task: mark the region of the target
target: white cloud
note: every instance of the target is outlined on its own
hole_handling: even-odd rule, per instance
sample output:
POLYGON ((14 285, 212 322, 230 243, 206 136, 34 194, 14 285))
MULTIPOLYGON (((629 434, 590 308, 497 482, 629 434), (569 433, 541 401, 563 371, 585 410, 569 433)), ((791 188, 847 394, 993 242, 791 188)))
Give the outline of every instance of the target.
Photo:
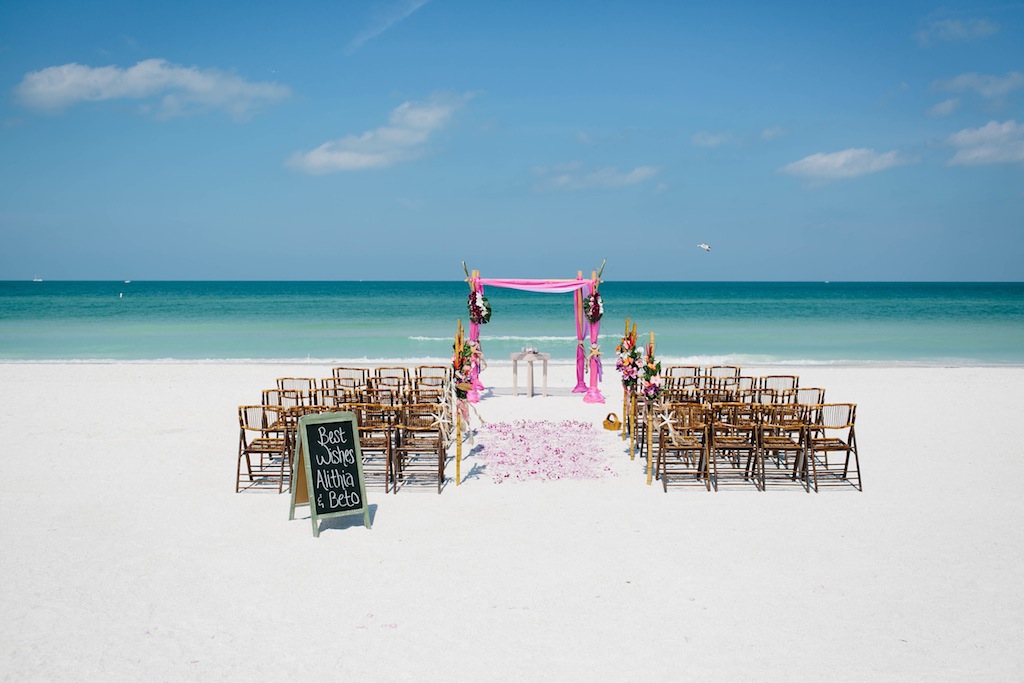
POLYGON ((832 153, 817 153, 786 165, 779 170, 785 173, 816 180, 833 180, 853 178, 913 162, 913 160, 902 156, 897 151, 890 151, 881 154, 871 149, 861 148, 852 148, 832 153))
POLYGON ((575 161, 550 167, 539 167, 534 169, 534 174, 539 177, 537 189, 554 190, 573 190, 599 188, 621 188, 640 184, 655 177, 659 169, 652 166, 639 166, 624 172, 611 167, 607 167, 589 170, 580 162, 575 161))
POLYGON ((50 67, 27 74, 14 90, 18 100, 27 107, 58 112, 78 102, 122 99, 135 100, 157 100, 156 104, 147 103, 142 110, 154 110, 159 117, 167 118, 205 109, 222 109, 238 120, 245 120, 260 104, 286 98, 291 94, 288 87, 268 82, 250 82, 236 75, 218 70, 178 66, 161 59, 147 59, 127 69, 115 66, 93 67, 73 63, 50 67))
POLYGON ((346 54, 351 55, 367 42, 375 38, 405 19, 417 10, 429 2, 429 0, 402 0, 378 9, 377 13, 366 27, 351 41, 346 49, 346 54))
POLYGON ((762 140, 773 140, 784 136, 788 133, 784 128, 777 126, 775 127, 767 128, 762 131, 760 136, 762 140))
POLYGON ((930 45, 932 41, 959 42, 984 38, 998 32, 998 25, 986 19, 972 19, 970 20, 937 20, 929 22, 921 29, 915 35, 920 45, 925 46, 930 45))
POLYGON ((731 142, 733 139, 732 134, 727 132, 721 133, 713 133, 705 131, 701 131, 693 135, 691 140, 694 145, 702 147, 716 147, 731 142))
POLYGON ((991 121, 983 127, 974 129, 964 129, 950 136, 947 141, 951 146, 958 148, 957 153, 949 160, 948 165, 983 165, 1001 163, 1024 163, 1024 125, 1018 125, 1013 119, 1002 123, 991 121))
POLYGON ((1011 72, 1003 77, 974 73, 967 73, 945 81, 937 81, 933 86, 939 89, 954 92, 962 92, 973 91, 988 99, 993 99, 1005 96, 1014 90, 1024 87, 1024 72, 1011 72))
POLYGON ((422 154, 430 136, 445 126, 455 112, 469 99, 469 95, 438 94, 425 102, 405 102, 391 111, 388 124, 358 135, 349 135, 337 140, 327 142, 307 152, 296 152, 287 162, 288 167, 311 174, 321 174, 339 171, 348 171, 387 167, 416 158, 422 154))
POLYGON ((959 98, 949 98, 935 105, 929 110, 928 114, 932 116, 947 116, 953 113, 960 104, 959 98))

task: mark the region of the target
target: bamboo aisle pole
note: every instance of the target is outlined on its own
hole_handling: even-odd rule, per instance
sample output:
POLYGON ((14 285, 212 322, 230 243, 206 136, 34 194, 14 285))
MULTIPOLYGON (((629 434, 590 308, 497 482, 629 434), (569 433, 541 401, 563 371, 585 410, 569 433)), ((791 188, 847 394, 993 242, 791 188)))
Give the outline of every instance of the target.
MULTIPOLYGON (((647 452, 647 484, 651 486, 652 480, 652 457, 653 429, 652 408, 650 398, 646 398, 646 420, 647 452)), ((654 341, 654 333, 650 332, 650 341, 648 353, 648 363, 654 355, 655 342, 654 341)))
POLYGON ((635 393, 631 393, 629 403, 629 418, 630 428, 629 432, 630 454, 630 459, 635 460, 636 435, 637 413, 637 401, 635 393))

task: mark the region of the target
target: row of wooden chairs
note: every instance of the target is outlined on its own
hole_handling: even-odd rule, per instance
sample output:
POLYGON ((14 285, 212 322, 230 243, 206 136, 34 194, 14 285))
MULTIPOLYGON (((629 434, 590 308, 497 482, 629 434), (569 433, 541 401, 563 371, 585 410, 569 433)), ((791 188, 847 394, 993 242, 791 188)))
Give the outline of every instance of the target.
POLYGON ((373 368, 364 368, 340 366, 331 370, 331 377, 318 379, 311 377, 279 377, 275 387, 281 390, 290 390, 311 398, 321 389, 336 388, 362 389, 376 387, 401 390, 415 388, 421 386, 443 386, 445 381, 452 376, 452 369, 446 366, 417 366, 411 372, 409 368, 384 366, 373 368))
POLYGON ((715 387, 686 387, 670 386, 662 391, 661 395, 669 402, 684 402, 709 404, 726 402, 819 404, 824 402, 825 388, 813 387, 792 388, 781 390, 766 388, 742 389, 731 389, 715 387))
POLYGON ((238 464, 236 474, 236 492, 244 488, 277 488, 278 493, 288 489, 297 445, 297 430, 299 419, 307 414, 345 410, 355 414, 358 431, 364 476, 372 483, 376 479, 386 491, 397 491, 399 486, 424 480, 436 480, 439 494, 445 481, 446 439, 440 404, 436 402, 410 403, 351 402, 337 405, 300 405, 288 407, 266 404, 239 406, 240 430, 238 464))
POLYGON ((862 490, 855 431, 856 404, 846 403, 822 404, 725 402, 716 404, 682 403, 663 403, 644 420, 653 422, 657 434, 655 468, 665 491, 670 485, 694 483, 717 491, 721 483, 753 484, 763 492, 769 481, 801 483, 807 491, 828 484, 852 485, 862 490), (829 454, 843 453, 842 462, 829 461, 829 454))
MULTIPOLYGON (((411 369, 401 366, 354 367, 340 366, 332 368, 330 378, 278 377, 275 388, 262 391, 260 405, 239 405, 239 444, 236 474, 236 491, 246 488, 276 489, 280 493, 289 487, 295 447, 295 436, 298 420, 305 413, 350 410, 356 413, 364 456, 364 473, 381 478, 385 491, 396 488, 400 482, 415 478, 424 470, 420 449, 435 445, 414 412, 418 406, 428 406, 432 415, 437 412, 445 394, 451 373, 450 366, 422 365, 411 369), (387 448, 378 447, 386 441, 387 448)), ((442 454, 439 486, 444 480, 442 454)))
POLYGON ((691 365, 669 365, 663 368, 662 374, 673 377, 692 376, 722 377, 733 376, 737 377, 741 375, 741 369, 739 366, 725 365, 713 365, 709 366, 691 365))
POLYGON ((357 402, 380 403, 393 406, 408 403, 437 403, 444 399, 446 389, 444 385, 418 384, 410 388, 384 387, 373 385, 365 387, 342 387, 338 386, 320 387, 308 395, 294 390, 270 389, 263 390, 261 401, 264 405, 276 405, 288 408, 310 406, 319 406, 329 408, 337 408, 346 404, 357 402))
MULTIPOLYGON (((663 387, 688 388, 710 388, 734 390, 771 389, 778 391, 797 388, 799 384, 799 377, 795 375, 770 375, 757 377, 740 375, 717 376, 711 375, 673 375, 663 371, 661 376, 663 387)), ((670 366, 669 370, 678 366, 670 366)))
POLYGON ((444 394, 450 375, 450 369, 445 366, 416 366, 411 373, 408 368, 383 366, 372 368, 350 367, 339 366, 332 369, 332 375, 326 378, 296 377, 277 378, 276 388, 263 391, 263 402, 272 405, 333 405, 358 399, 372 400, 371 394, 389 392, 393 401, 399 397, 406 402, 418 402, 429 397, 433 399, 444 394))

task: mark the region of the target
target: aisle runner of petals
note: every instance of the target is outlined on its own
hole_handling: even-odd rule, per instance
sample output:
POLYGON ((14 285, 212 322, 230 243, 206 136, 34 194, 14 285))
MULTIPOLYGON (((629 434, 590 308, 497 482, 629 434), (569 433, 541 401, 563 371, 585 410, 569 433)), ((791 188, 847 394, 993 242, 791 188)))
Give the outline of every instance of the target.
POLYGON ((477 455, 495 482, 537 480, 578 479, 596 479, 612 473, 598 437, 600 433, 590 423, 568 420, 558 422, 527 420, 517 420, 512 422, 488 423, 477 430, 478 443, 482 446, 477 455))

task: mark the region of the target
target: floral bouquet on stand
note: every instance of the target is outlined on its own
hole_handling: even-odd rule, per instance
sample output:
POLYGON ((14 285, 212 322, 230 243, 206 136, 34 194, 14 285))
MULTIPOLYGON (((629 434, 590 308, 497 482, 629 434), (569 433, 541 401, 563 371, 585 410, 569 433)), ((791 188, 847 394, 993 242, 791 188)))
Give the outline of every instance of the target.
MULTIPOLYGON (((641 352, 637 345, 636 328, 635 323, 631 330, 627 319, 627 330, 620 343, 616 348, 616 370, 620 372, 623 389, 623 414, 621 438, 626 439, 628 433, 631 439, 635 428, 635 402, 636 390, 643 365, 641 352)), ((630 459, 634 458, 632 446, 630 452, 630 459)))
POLYGON ((636 389, 643 363, 640 349, 636 346, 636 334, 635 329, 631 332, 626 334, 616 348, 617 357, 616 362, 616 370, 621 373, 621 379, 624 390, 631 391, 636 389))
POLYGON ((471 322, 477 324, 486 324, 490 320, 492 311, 490 307, 488 298, 478 291, 473 291, 469 293, 468 305, 469 317, 471 322))
POLYGON ((638 391, 643 398, 649 402, 655 401, 659 398, 661 391, 661 365, 660 361, 656 361, 654 353, 654 346, 653 341, 647 346, 645 359, 641 374, 642 375, 638 391))
POLYGON ((646 348, 646 357, 642 370, 641 377, 638 387, 638 393, 645 401, 645 423, 647 459, 647 484, 650 485, 652 480, 652 459, 655 403, 661 394, 661 363, 655 359, 654 336, 652 331, 650 341, 646 348))

